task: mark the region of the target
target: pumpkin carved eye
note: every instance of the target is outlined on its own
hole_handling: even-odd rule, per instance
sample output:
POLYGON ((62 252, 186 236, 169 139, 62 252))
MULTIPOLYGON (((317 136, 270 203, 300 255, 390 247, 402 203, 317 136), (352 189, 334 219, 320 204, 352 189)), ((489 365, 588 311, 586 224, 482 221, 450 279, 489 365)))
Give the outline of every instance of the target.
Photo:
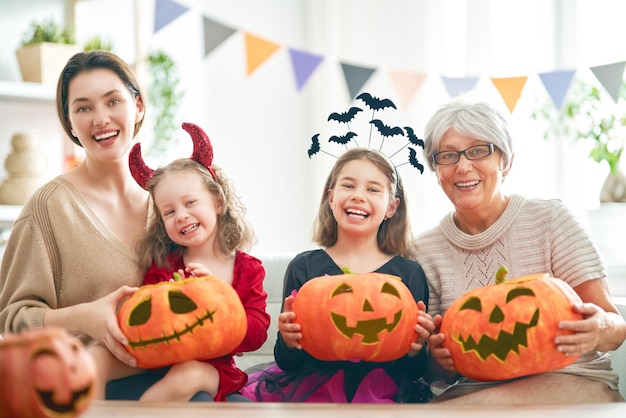
POLYGON ((198 307, 193 301, 180 291, 170 291, 168 295, 170 305, 170 309, 177 314, 183 314, 194 311, 198 307))
POLYGON ((352 293, 353 293, 353 288, 349 285, 347 283, 343 283, 338 286, 335 289, 331 295, 331 298, 341 294, 352 293))
POLYGON ((471 297, 473 298, 470 298, 461 306, 459 310, 463 310, 468 309, 474 310, 478 312, 482 312, 482 307, 480 299, 476 297, 471 297))
POLYGON ((139 303, 131 312, 129 316, 129 325, 133 326, 142 325, 148 322, 151 316, 151 299, 147 299, 139 303))

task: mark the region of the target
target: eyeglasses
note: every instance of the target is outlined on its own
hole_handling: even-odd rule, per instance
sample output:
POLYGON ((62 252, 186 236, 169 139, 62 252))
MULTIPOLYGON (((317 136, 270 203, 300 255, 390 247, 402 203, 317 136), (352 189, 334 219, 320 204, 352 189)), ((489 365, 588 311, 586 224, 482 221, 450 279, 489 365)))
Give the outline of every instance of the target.
POLYGON ((495 151, 496 147, 492 144, 482 144, 473 146, 461 151, 457 151, 451 150, 438 152, 433 155, 433 160, 435 164, 442 165, 450 165, 455 164, 460 160, 460 156, 463 155, 469 160, 479 160, 487 157, 495 151))

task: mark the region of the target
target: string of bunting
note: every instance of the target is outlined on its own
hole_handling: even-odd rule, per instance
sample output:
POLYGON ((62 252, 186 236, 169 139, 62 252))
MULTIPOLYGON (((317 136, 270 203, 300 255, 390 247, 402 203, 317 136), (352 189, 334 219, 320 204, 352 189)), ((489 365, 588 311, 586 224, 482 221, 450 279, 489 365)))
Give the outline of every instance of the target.
MULTIPOLYGON (((329 58, 322 55, 280 44, 248 32, 242 29, 229 26, 203 15, 204 33, 204 53, 206 57, 235 33, 242 33, 244 37, 245 52, 247 61, 247 75, 250 76, 274 54, 282 48, 288 50, 298 91, 302 90, 323 61, 329 58)), ((577 70, 567 69, 540 73, 537 74, 556 109, 561 110, 563 103, 577 70)), ((402 71, 390 69, 388 73, 396 89, 403 106, 407 108, 428 75, 420 72, 402 71)), ((617 101, 626 61, 622 61, 588 68, 613 99, 617 101)), ((509 111, 513 112, 530 75, 515 77, 489 77, 505 103, 509 111)), ((364 85, 379 68, 351 64, 339 61, 351 100, 355 98, 364 85)), ((160 31, 187 12, 189 8, 172 0, 155 0, 154 34, 160 31)), ((480 77, 448 77, 441 75, 440 78, 449 96, 453 97, 470 91, 474 89, 480 77)))

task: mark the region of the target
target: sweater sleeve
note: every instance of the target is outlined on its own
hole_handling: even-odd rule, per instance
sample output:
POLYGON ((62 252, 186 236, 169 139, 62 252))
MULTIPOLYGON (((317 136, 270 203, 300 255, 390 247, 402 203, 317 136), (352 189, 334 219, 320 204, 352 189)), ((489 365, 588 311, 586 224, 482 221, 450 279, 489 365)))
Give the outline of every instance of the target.
MULTIPOLYGON (((27 328, 43 328, 43 318, 47 310, 58 308, 57 282, 59 278, 55 277, 51 255, 51 249, 46 246, 46 242, 51 242, 33 214, 35 203, 40 200, 36 197, 29 201, 14 224, 5 250, 0 271, 0 332, 17 332, 27 328)), ((49 222, 46 216, 43 221, 49 222)), ((40 213, 46 214, 45 210, 40 213)))
POLYGON ((249 352, 260 348, 267 339, 267 333, 270 322, 270 317, 266 310, 266 304, 267 294, 263 287, 263 283, 265 276, 265 270, 260 260, 243 253, 239 253, 235 269, 235 275, 238 277, 235 285, 235 289, 241 298, 247 317, 248 327, 246 335, 242 343, 234 350, 237 352, 249 352))

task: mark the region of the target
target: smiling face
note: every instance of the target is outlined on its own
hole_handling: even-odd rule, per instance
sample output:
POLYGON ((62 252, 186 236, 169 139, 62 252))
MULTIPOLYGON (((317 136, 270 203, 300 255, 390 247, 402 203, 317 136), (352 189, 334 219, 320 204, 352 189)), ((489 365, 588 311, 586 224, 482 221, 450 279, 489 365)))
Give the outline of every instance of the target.
POLYGON ((392 217, 398 204, 398 198, 392 198, 389 181, 382 171, 369 161, 361 159, 357 159, 349 162, 342 168, 333 187, 329 192, 329 203, 340 231, 376 234, 380 225, 386 217, 392 217))
POLYGON ((162 177, 154 189, 154 200, 164 224, 168 236, 177 244, 188 248, 195 248, 205 245, 213 246, 217 232, 218 215, 223 212, 223 205, 207 188, 198 174, 186 172, 170 172, 162 177))
MULTIPOLYGON (((478 160, 469 160, 461 154, 459 161, 455 164, 447 165, 436 165, 436 174, 439 182, 447 196, 460 216, 474 217, 478 216, 483 218, 492 216, 496 219, 504 209, 504 197, 502 187, 506 172, 502 170, 501 152, 497 149, 494 153, 485 158, 478 160)), ((473 146, 488 143, 459 134, 453 130, 449 130, 443 137, 438 151, 461 151, 473 146)))
POLYGON ((136 99, 117 75, 113 71, 105 69, 96 69, 80 73, 69 82, 68 95, 69 121, 73 133, 84 147, 87 155, 99 159, 118 159, 127 158, 127 153, 133 140, 135 124, 143 118, 143 103, 141 98, 136 99))

